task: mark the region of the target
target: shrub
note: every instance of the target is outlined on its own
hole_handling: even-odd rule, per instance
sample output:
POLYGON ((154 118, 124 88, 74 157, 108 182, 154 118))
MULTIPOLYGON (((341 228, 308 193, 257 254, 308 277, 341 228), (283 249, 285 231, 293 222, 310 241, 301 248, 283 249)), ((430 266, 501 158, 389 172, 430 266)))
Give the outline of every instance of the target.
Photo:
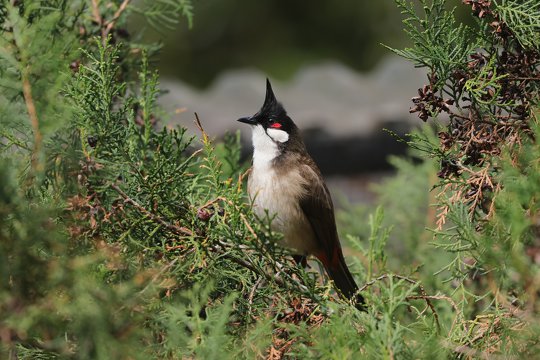
POLYGON ((0 146, 0 355, 15 358, 251 358, 255 357, 378 358, 430 358, 533 355, 538 351, 538 195, 539 191, 538 54, 536 3, 466 1, 478 20, 475 29, 457 23, 442 0, 422 1, 422 16, 413 10, 413 5, 398 0, 414 47, 395 51, 429 70, 428 81, 411 109, 425 121, 447 112, 449 120, 435 120, 436 136, 429 127, 410 136, 412 160, 393 158, 397 174, 377 187, 382 207, 351 209, 339 216, 348 231, 352 269, 368 301, 366 313, 333 296, 332 286, 322 280, 315 261, 307 270, 296 266, 287 250, 274 245, 281 235, 270 231, 271 218, 259 219, 252 214, 244 192, 245 166, 239 163, 239 134, 229 135, 220 143, 208 138, 197 115, 200 137, 187 138, 184 129, 163 126, 164 112, 158 107, 159 75, 149 65, 159 46, 137 44, 125 30, 126 18, 141 13, 153 27, 173 27, 180 14, 193 21, 190 1, 27 1, 0 4, 0 72, 2 76, 0 146))

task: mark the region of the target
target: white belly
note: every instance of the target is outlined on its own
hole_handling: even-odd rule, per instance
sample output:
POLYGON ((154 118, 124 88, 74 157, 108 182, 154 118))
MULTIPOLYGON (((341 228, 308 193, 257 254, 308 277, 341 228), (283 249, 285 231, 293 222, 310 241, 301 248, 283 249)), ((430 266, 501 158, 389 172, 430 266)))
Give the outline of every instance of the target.
POLYGON ((248 191, 253 203, 253 210, 262 220, 268 215, 272 220, 272 229, 279 232, 283 233, 284 237, 281 242, 282 245, 298 251, 299 254, 305 254, 313 252, 315 249, 314 235, 310 225, 299 205, 299 198, 305 193, 304 180, 298 171, 293 170, 285 174, 279 174, 279 176, 268 166, 260 167, 254 166, 248 182, 248 191))

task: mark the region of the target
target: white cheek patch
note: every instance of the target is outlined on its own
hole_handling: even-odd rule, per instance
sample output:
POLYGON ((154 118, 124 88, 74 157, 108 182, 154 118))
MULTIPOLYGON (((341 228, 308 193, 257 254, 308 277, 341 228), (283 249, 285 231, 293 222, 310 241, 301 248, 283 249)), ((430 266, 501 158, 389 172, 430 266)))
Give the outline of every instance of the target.
POLYGON ((272 128, 268 128, 266 132, 273 140, 282 143, 287 142, 289 138, 289 134, 286 132, 282 130, 272 128))

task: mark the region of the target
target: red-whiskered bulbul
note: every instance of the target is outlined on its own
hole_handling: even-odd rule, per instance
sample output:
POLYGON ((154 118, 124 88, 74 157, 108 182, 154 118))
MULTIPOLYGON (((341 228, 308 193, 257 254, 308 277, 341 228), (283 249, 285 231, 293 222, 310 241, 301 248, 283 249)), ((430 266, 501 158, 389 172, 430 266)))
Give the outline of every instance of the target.
POLYGON ((358 292, 358 288, 345 262, 337 231, 332 200, 319 169, 307 151, 298 129, 283 107, 276 99, 268 78, 264 105, 255 115, 238 119, 238 121, 251 125, 253 148, 252 168, 248 181, 248 193, 253 202, 253 211, 262 218, 267 212, 271 216, 275 216, 272 222, 272 228, 284 234, 281 244, 291 249, 299 255, 294 258, 299 259, 308 255, 313 255, 319 259, 342 296, 354 302, 358 308, 363 308, 364 299, 358 292))

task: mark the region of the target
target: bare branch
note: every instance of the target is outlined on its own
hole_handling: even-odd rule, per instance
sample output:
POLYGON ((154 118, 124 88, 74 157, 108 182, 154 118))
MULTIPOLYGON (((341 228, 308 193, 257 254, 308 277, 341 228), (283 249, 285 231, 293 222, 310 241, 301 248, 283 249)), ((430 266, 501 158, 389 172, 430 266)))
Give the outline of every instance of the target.
POLYGON ((32 162, 32 169, 36 172, 40 171, 39 159, 42 143, 42 135, 40 130, 39 121, 34 101, 32 95, 32 90, 28 72, 27 68, 22 71, 22 81, 23 93, 25 102, 30 119, 33 131, 34 139, 34 146, 33 150, 31 164, 32 162))
POLYGON ((125 201, 125 203, 128 203, 134 206, 138 210, 144 214, 153 221, 163 226, 172 232, 178 235, 185 236, 194 236, 194 233, 190 229, 172 224, 169 223, 160 217, 154 214, 147 210, 137 202, 132 199, 115 184, 111 184, 110 187, 116 191, 125 201))

